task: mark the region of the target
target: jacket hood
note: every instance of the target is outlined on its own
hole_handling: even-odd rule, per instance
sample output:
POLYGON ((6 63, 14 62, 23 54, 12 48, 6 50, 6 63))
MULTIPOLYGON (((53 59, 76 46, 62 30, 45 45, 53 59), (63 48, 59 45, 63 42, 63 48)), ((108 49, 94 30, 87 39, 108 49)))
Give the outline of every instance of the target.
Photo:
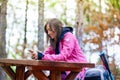
POLYGON ((63 27, 62 30, 60 37, 60 39, 63 39, 64 38, 64 34, 68 32, 72 32, 71 33, 73 32, 73 28, 71 27, 63 27))
POLYGON ((60 51, 59 48, 59 44, 60 40, 64 38, 65 33, 70 32, 72 33, 73 32, 73 28, 71 27, 63 27, 62 30, 61 34, 58 41, 57 42, 55 51, 57 55, 58 53, 59 55, 60 51))

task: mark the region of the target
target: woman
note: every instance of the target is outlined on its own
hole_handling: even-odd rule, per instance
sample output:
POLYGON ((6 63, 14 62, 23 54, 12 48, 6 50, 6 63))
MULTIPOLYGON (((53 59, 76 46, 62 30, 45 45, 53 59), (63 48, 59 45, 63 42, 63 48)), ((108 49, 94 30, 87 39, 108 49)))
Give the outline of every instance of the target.
POLYGON ((63 26, 62 22, 55 18, 51 19, 46 23, 44 28, 47 35, 47 37, 48 39, 46 40, 50 42, 50 46, 46 49, 44 53, 42 53, 38 52, 37 55, 35 51, 29 50, 32 54, 32 58, 34 59, 43 60, 60 61, 73 62, 87 62, 87 61, 80 47, 76 38, 73 34, 73 32, 72 34, 73 30, 72 27, 63 27, 63 26))

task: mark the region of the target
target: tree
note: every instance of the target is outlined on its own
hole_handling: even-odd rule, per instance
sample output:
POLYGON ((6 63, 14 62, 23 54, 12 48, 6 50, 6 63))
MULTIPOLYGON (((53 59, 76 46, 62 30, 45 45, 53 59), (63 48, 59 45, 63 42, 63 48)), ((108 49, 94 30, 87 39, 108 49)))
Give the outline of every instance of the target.
POLYGON ((76 0, 77 5, 76 8, 76 22, 75 26, 76 32, 76 36, 81 47, 81 49, 83 45, 82 44, 82 39, 83 25, 83 0, 76 0))
POLYGON ((84 26, 84 32, 85 36, 83 41, 86 48, 87 45, 87 49, 83 51, 90 52, 90 55, 94 53, 98 53, 103 50, 107 52, 106 53, 108 58, 108 60, 111 59, 112 61, 108 61, 111 69, 115 78, 115 80, 120 79, 119 77, 118 79, 119 73, 119 66, 118 62, 119 63, 116 57, 117 56, 119 55, 119 52, 116 52, 117 49, 115 49, 116 47, 114 46, 118 45, 119 47, 120 41, 120 13, 119 9, 120 9, 119 1, 118 0, 112 1, 114 0, 107 1, 103 0, 99 0, 99 5, 96 4, 90 0, 87 1, 91 2, 86 7, 84 11, 85 16, 88 21, 88 26, 87 24, 85 28, 84 26), (101 6, 101 2, 104 1, 105 1, 107 7, 108 6, 110 8, 103 9, 106 7, 101 6), (89 14, 89 18, 88 16, 89 14), (113 50, 110 50, 111 49, 113 50), (113 55, 110 55, 111 54, 113 55))
POLYGON ((44 41, 44 0, 38 0, 38 49, 42 51, 44 50, 44 43, 43 45, 44 41))
POLYGON ((27 39, 26 35, 27 31, 27 17, 28 5, 28 0, 26 0, 26 4, 25 15, 25 22, 24 35, 24 43, 23 50, 22 57, 24 57, 24 51, 26 47, 27 43, 27 39))
MULTIPOLYGON (((5 58, 6 56, 6 35, 5 37, 6 33, 6 16, 7 4, 7 0, 0 0, 0 58, 5 58)), ((5 75, 2 69, 1 68, 0 66, 0 80, 5 80, 5 75)))

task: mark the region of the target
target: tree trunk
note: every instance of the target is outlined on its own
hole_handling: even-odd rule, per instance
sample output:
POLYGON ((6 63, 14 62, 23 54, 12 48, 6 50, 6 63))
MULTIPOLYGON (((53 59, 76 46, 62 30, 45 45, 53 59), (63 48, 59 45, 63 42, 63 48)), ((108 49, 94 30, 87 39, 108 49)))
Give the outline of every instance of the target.
POLYGON ((38 0, 38 49, 41 51, 45 50, 44 49, 44 0, 38 0))
POLYGON ((26 48, 27 42, 27 17, 28 5, 28 0, 26 0, 26 4, 25 15, 25 22, 24 35, 24 44, 23 49, 22 56, 24 59, 24 53, 26 48))
POLYGON ((77 5, 76 8, 76 22, 75 26, 76 32, 76 36, 78 40, 79 44, 81 47, 82 48, 83 47, 82 40, 83 26, 83 1, 81 0, 76 0, 77 5))
MULTIPOLYGON (((0 3, 0 58, 6 58, 6 16, 7 4, 7 0, 1 0, 0 3)), ((0 80, 5 80, 5 74, 1 67, 0 68, 0 80)))

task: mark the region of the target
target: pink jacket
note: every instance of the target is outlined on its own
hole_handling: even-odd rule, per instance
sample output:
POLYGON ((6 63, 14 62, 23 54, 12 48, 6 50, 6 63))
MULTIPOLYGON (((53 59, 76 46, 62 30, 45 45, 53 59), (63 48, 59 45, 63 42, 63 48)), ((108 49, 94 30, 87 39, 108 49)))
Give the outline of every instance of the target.
POLYGON ((64 37, 61 41, 60 39, 60 53, 59 54, 55 54, 55 52, 51 46, 48 47, 46 51, 45 49, 44 55, 45 54, 43 58, 41 59, 44 60, 59 61, 75 62, 87 62, 87 61, 80 47, 76 38, 71 32, 66 32, 68 33, 65 33, 64 37))
MULTIPOLYGON (((42 60, 48 60, 55 61, 59 61, 74 62, 80 62, 78 63, 83 62, 87 62, 86 58, 81 49, 76 38, 71 32, 67 32, 66 34, 65 32, 63 39, 60 40, 59 49, 60 49, 60 53, 59 54, 55 54, 55 52, 51 46, 48 47, 46 51, 45 49, 44 56, 43 58, 42 56, 42 60)), ((85 69, 83 68, 82 72, 79 74, 78 75, 76 78, 82 78, 82 80, 84 79, 84 75, 85 69)), ((69 74, 69 72, 66 73, 69 74)))

